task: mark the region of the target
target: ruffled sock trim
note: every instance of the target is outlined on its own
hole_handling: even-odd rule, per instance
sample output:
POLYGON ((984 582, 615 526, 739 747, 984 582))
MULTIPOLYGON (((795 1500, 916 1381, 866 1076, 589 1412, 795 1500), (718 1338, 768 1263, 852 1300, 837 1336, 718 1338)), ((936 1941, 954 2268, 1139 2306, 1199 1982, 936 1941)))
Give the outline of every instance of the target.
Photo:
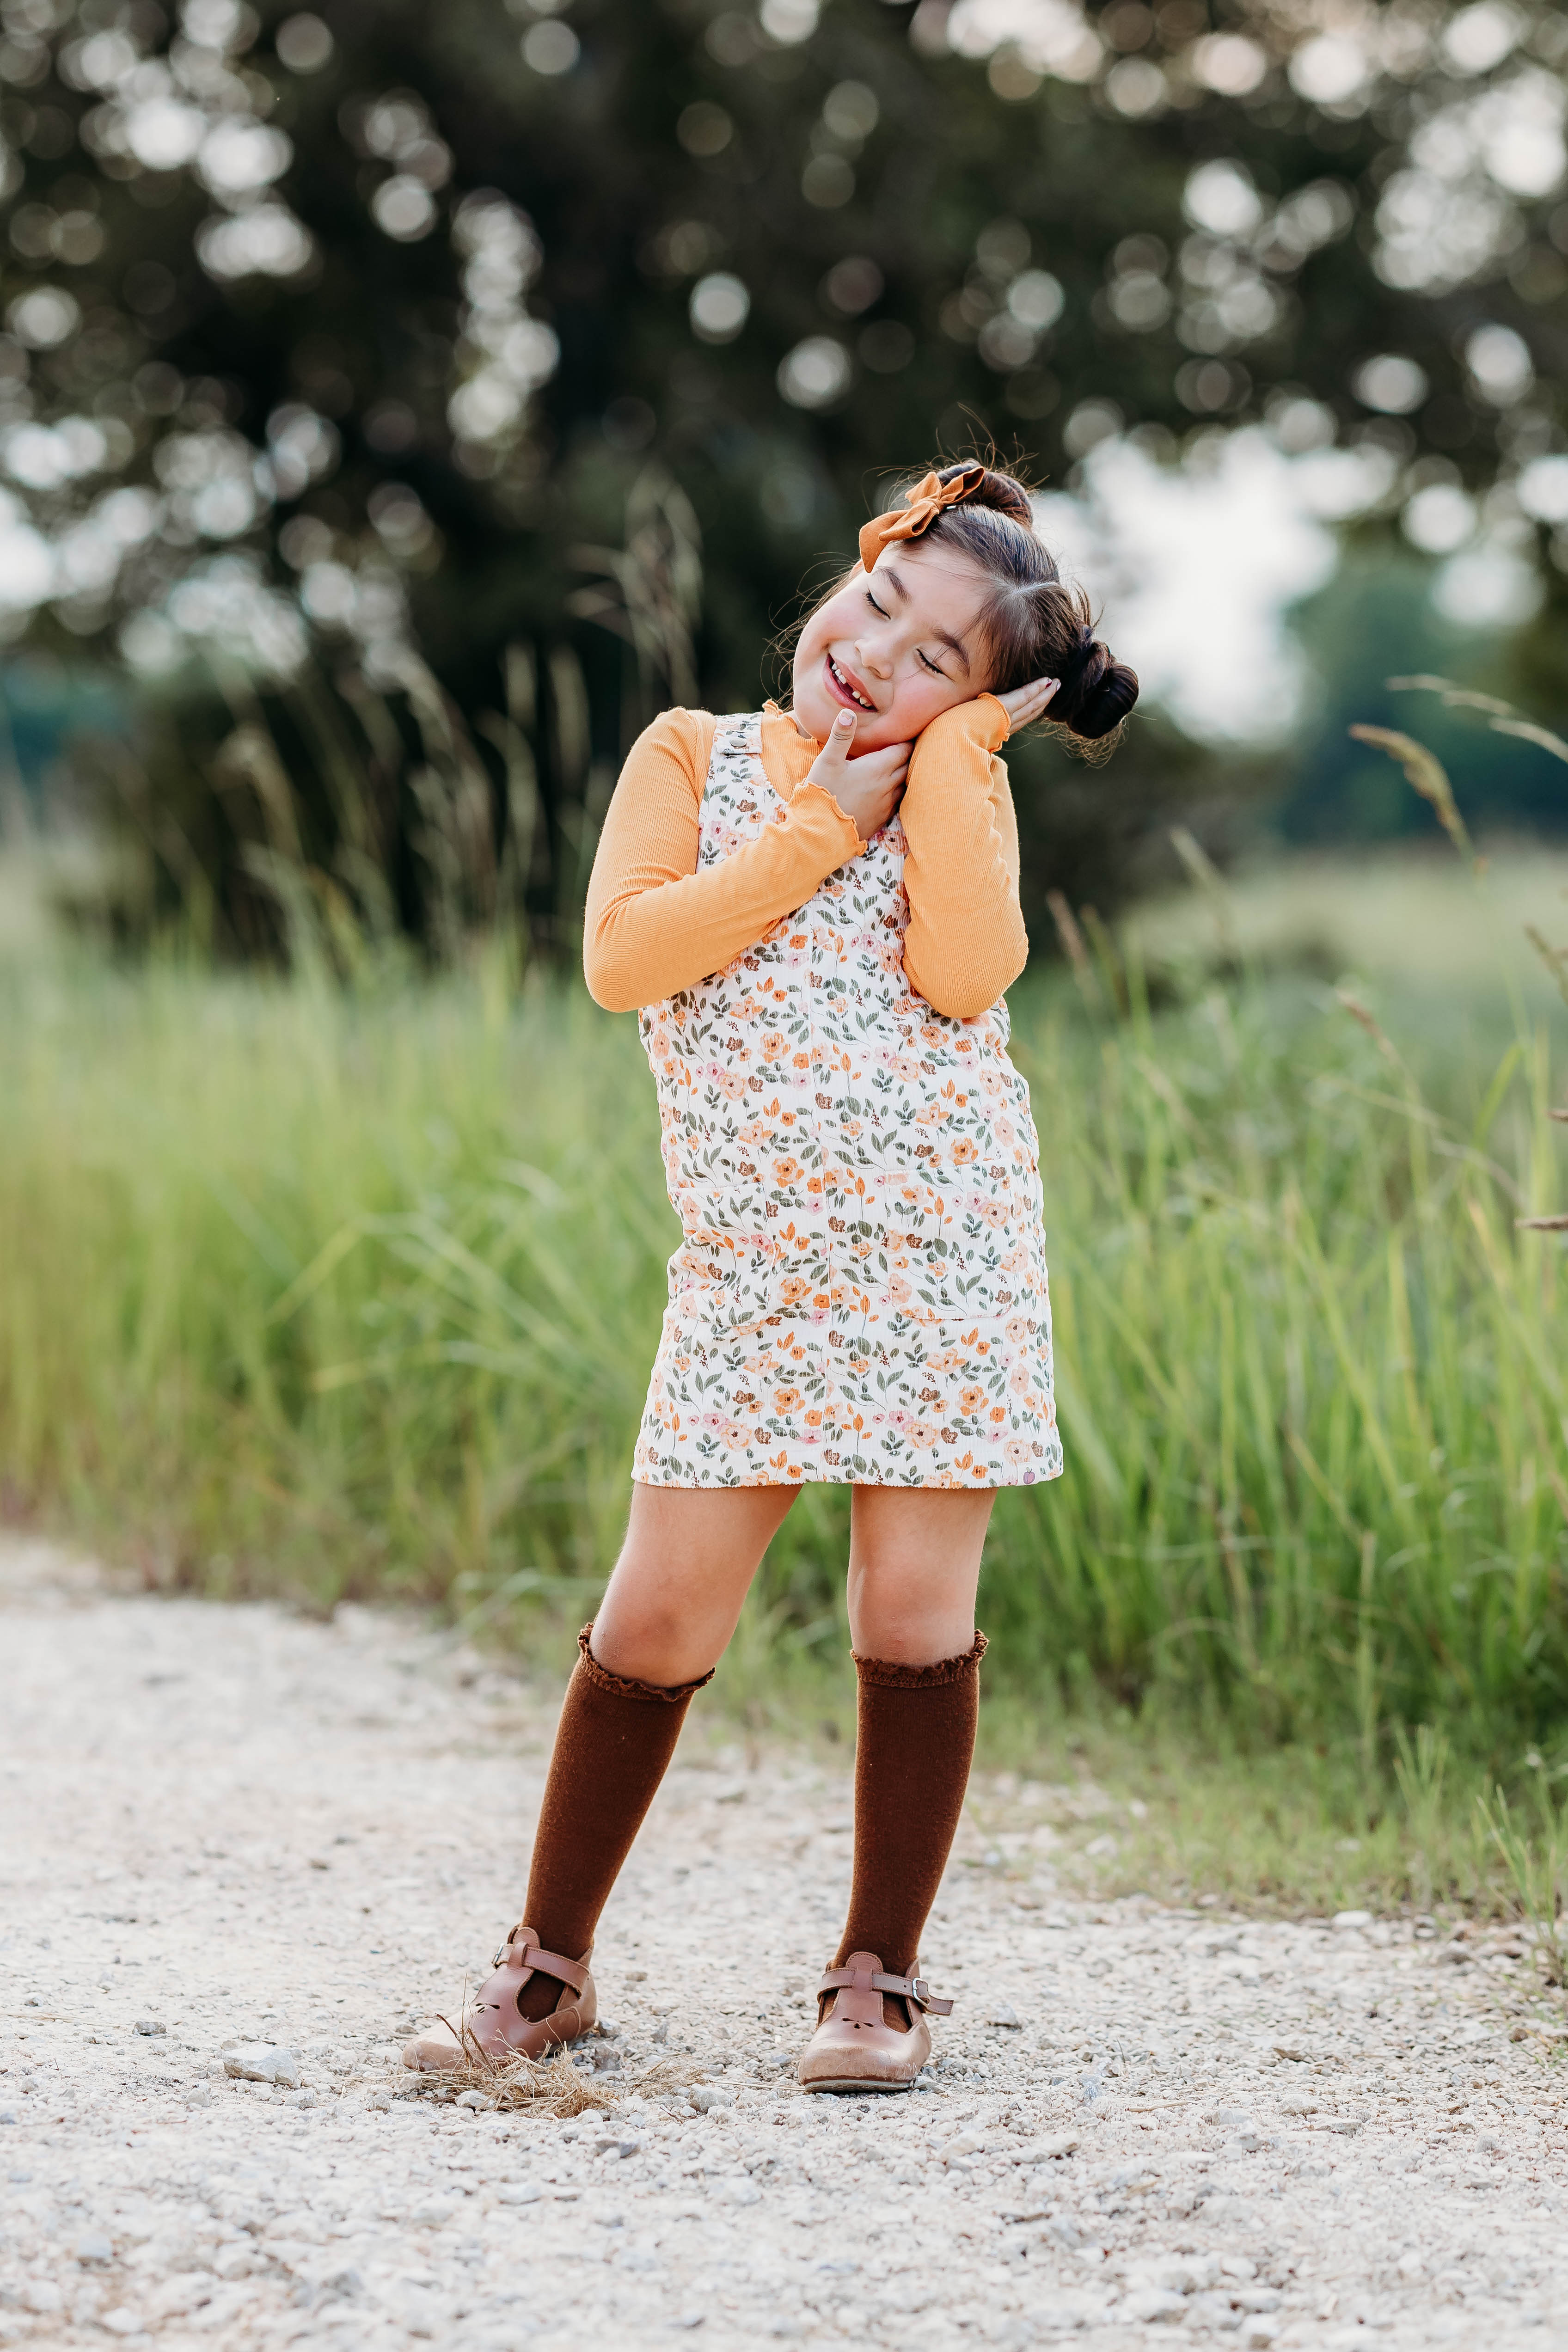
POLYGON ((976 1672, 988 1646, 986 1636, 977 1630, 972 1648, 960 1655, 921 1667, 866 1657, 852 1653, 859 1682, 879 1687, 903 1689, 934 1688, 956 1684, 976 1672))
POLYGON ((592 1620, 579 1633, 580 1670, 593 1686, 610 1695, 637 1701, 683 1704, 713 1679, 714 1668, 692 1681, 673 1686, 659 1686, 609 1673, 594 1657, 589 1644, 594 1624, 592 1620))

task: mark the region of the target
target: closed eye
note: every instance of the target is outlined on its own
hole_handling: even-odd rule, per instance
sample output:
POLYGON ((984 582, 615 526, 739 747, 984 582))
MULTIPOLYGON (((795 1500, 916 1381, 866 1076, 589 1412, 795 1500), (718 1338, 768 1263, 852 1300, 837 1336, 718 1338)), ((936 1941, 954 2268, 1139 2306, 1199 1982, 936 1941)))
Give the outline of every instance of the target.
MULTIPOLYGON (((922 651, 917 649, 917 657, 931 674, 946 678, 947 674, 939 663, 933 660, 922 651)), ((887 608, 880 604, 868 587, 864 592, 867 601, 880 618, 889 617, 887 608)))

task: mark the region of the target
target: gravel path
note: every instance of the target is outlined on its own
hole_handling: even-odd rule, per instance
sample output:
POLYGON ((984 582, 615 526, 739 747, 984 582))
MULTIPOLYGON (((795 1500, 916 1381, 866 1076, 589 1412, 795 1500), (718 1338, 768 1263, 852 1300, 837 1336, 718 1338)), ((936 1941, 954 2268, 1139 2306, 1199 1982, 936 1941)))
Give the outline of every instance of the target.
POLYGON ((1082 1791, 982 1784, 922 1955, 931 1979, 960 1999, 926 2085, 900 2101, 805 2098, 788 2073, 848 1885, 848 1785, 796 1754, 747 1758, 699 1716, 603 1926, 598 1978, 610 2032, 585 2053, 613 2105, 567 2121, 435 2102, 395 2063, 398 2034, 455 2000, 515 1914, 551 1723, 543 1698, 400 1619, 345 1609, 325 1628, 274 1611, 124 1596, 40 1544, 0 1549, 0 2339, 51 2345, 447 2345, 476 2352, 762 2342, 1026 2346, 1071 2334, 1095 2347, 1190 2338, 1253 2347, 1568 2345, 1563 2058, 1521 1964, 1477 1938, 1460 1965, 1401 1924, 1261 1921, 1062 1898, 1043 1858, 1082 1791), (230 2079, 222 2053, 238 2040, 293 2053, 300 2087, 230 2079))

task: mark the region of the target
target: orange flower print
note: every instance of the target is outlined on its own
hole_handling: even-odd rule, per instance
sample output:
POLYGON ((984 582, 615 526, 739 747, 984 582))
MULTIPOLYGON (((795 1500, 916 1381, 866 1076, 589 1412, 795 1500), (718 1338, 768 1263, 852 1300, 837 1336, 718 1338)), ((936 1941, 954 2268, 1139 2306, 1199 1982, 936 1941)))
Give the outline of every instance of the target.
MULTIPOLYGON (((1008 1058, 1005 1004, 961 1024, 939 1013, 911 987, 901 962, 909 913, 903 881, 904 834, 896 820, 731 964, 642 1015, 671 1189, 684 1229, 633 1468, 639 1482, 691 1487, 839 1481, 940 1489, 1029 1484, 1058 1475, 1037 1147, 1025 1085, 1008 1058)), ((786 813, 763 766, 758 715, 719 720, 699 817, 699 868, 735 855, 786 813)))

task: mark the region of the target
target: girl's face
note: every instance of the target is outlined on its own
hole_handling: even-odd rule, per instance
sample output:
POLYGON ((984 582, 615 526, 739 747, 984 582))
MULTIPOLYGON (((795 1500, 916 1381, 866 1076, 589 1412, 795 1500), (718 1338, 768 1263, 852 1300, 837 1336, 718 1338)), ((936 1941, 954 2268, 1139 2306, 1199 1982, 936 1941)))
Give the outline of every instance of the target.
POLYGON ((989 658, 978 621, 988 593, 984 575, 963 557, 914 541, 898 541, 885 547, 870 574, 860 569, 805 622, 793 662, 793 711, 797 722, 817 740, 825 740, 839 710, 847 708, 858 716, 853 756, 914 740, 942 710, 987 690, 989 658))

